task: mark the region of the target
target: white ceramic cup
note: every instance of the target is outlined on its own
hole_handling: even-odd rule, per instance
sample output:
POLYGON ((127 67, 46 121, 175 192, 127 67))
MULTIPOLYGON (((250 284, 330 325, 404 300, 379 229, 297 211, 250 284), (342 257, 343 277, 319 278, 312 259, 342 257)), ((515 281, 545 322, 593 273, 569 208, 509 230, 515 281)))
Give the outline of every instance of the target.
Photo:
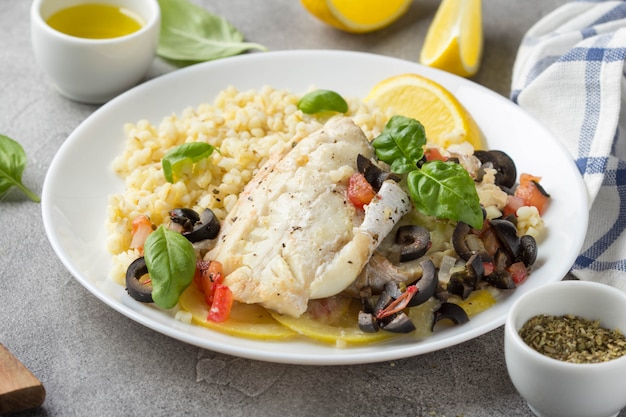
POLYGON ((525 294, 516 301, 510 311, 505 324, 505 359, 511 381, 536 415, 542 417, 607 417, 617 415, 626 404, 626 356, 605 362, 580 364, 561 361, 544 355, 531 348, 523 341, 518 332, 527 320, 539 314, 556 315, 572 314, 591 320, 599 320, 601 326, 611 329, 617 328, 626 334, 626 293, 604 284, 582 281, 562 281, 537 288, 525 294))
POLYGON ((90 0, 34 0, 31 7, 31 41, 35 57, 39 65, 62 95, 76 101, 94 104, 101 104, 132 87, 142 79, 154 61, 160 30, 161 13, 157 0, 97 0, 102 4, 110 4, 130 9, 141 17, 143 25, 139 30, 125 36, 106 39, 90 39, 71 36, 53 29, 45 22, 51 15, 62 9, 84 3, 90 3, 90 0))

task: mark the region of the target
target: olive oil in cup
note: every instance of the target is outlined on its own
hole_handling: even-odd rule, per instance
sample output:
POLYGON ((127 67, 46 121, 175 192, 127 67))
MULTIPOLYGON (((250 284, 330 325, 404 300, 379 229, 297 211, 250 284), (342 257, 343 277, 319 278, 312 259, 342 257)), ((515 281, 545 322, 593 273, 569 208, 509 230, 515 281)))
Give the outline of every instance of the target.
POLYGON ((161 16, 157 0, 34 0, 31 7, 31 40, 35 58, 49 80, 63 96, 75 101, 93 104, 101 104, 122 93, 140 82, 154 61, 159 36, 161 16))
POLYGON ((142 27, 143 21, 139 15, 133 11, 129 9, 115 5, 96 3, 86 3, 72 6, 59 10, 50 16, 45 22, 54 29, 69 35, 77 37, 93 39, 104 39, 115 38, 128 35, 137 31, 142 27))

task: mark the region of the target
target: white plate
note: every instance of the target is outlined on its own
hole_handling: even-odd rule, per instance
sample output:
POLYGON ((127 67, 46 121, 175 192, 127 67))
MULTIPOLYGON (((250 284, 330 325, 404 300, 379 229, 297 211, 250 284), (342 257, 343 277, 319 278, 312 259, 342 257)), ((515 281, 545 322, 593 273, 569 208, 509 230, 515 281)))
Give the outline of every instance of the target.
POLYGON ((470 81, 407 61, 369 54, 338 51, 285 51, 251 54, 192 66, 144 83, 104 105, 83 122, 64 142, 51 164, 43 186, 42 210, 45 229, 52 246, 65 266, 80 283, 106 304, 130 318, 156 331, 188 343, 219 352, 259 360, 300 364, 354 364, 398 359, 441 349, 475 338, 503 324, 513 301, 531 289, 562 278, 568 271, 581 248, 587 224, 587 202, 583 182, 570 156, 548 131, 509 100, 470 81), (144 119, 157 123, 165 116, 202 103, 211 102, 218 92, 230 84, 242 90, 270 85, 303 94, 311 86, 334 90, 345 96, 365 96, 373 85, 387 77, 408 72, 418 73, 431 78, 448 88, 469 110, 483 130, 490 148, 505 150, 516 162, 519 170, 543 177, 542 184, 552 194, 552 202, 544 218, 550 230, 547 238, 540 246, 536 268, 529 279, 515 291, 501 297, 495 306, 473 318, 469 323, 440 331, 424 341, 396 340, 382 344, 343 349, 301 340, 274 342, 249 340, 225 335, 175 320, 170 312, 136 302, 127 295, 124 288, 108 279, 111 261, 105 246, 104 222, 108 195, 123 191, 123 182, 113 174, 110 164, 115 156, 121 153, 124 141, 123 124, 144 119))

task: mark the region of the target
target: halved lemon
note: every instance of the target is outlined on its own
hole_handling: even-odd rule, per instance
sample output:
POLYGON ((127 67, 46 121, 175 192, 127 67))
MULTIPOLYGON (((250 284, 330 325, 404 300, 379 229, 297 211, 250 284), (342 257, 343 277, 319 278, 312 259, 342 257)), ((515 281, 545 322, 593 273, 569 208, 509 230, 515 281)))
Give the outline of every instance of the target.
POLYGON ((202 326, 231 335, 249 338, 266 340, 271 339, 283 339, 296 336, 298 334, 274 320, 267 310, 257 305, 251 305, 234 302, 229 319, 221 323, 217 323, 207 320, 209 308, 204 300, 204 295, 200 292, 195 285, 191 285, 184 291, 179 300, 181 307, 185 310, 191 313, 193 322, 202 326))
POLYGON ((366 97, 366 101, 372 101, 389 115, 401 115, 416 119, 424 126, 428 142, 446 148, 450 145, 468 142, 476 149, 483 149, 484 145, 481 133, 476 123, 472 117, 455 96, 437 82, 417 74, 402 74, 385 79, 375 85, 366 97))
POLYGON ((421 64, 437 68, 465 77, 473 76, 479 69, 482 56, 483 44, 483 36, 481 0, 443 0, 438 9, 427 33, 421 52, 419 60, 421 64))
POLYGON ((351 31, 344 24, 335 17, 329 8, 325 0, 301 0, 301 3, 308 12, 323 22, 329 25, 338 29, 346 31, 351 31))
POLYGON ((301 0, 302 4, 309 13, 326 23, 334 27, 348 32, 357 33, 363 33, 375 31, 387 26, 395 21, 407 11, 412 1, 410 0, 387 0, 383 1, 377 0, 301 0))

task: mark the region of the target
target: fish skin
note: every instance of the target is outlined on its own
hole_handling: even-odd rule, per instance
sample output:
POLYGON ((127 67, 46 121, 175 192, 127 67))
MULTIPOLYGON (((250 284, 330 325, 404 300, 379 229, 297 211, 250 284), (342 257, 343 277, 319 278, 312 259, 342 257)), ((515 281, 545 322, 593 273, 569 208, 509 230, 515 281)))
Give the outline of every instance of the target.
MULTIPOLYGON (((223 223, 216 245, 204 258, 222 262, 226 282, 237 301, 248 303, 256 303, 280 313, 297 317, 306 311, 309 299, 327 297, 341 292, 356 278, 382 238, 378 233, 393 227, 374 227, 374 231, 362 228, 367 213, 355 208, 347 199, 348 178, 357 170, 356 161, 359 153, 371 159, 373 151, 363 132, 349 118, 339 117, 332 119, 320 130, 302 139, 295 145, 272 157, 246 187, 223 223)), ((378 208, 376 215, 407 212, 406 203, 402 207, 378 208)), ((392 221, 386 218, 383 223, 392 221)))

